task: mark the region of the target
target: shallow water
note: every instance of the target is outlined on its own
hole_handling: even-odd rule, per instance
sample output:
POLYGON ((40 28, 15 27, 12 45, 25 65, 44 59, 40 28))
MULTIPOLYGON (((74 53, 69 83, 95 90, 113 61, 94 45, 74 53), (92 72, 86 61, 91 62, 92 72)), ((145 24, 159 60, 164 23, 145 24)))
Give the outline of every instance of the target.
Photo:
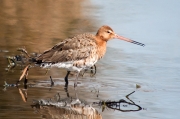
MULTIPOLYGON (((100 107, 95 107, 104 119, 109 119, 124 118, 129 119, 133 118, 137 119, 149 119, 153 118, 162 119, 177 119, 180 115, 177 111, 180 104, 180 98, 179 94, 180 90, 180 82, 179 77, 180 65, 178 62, 180 58, 179 52, 180 48, 179 34, 180 30, 178 24, 180 24, 180 2, 177 0, 170 1, 166 0, 136 1, 131 0, 121 1, 117 1, 113 0, 105 2, 101 0, 79 1, 74 2, 72 1, 66 2, 61 0, 51 2, 46 0, 37 2, 33 1, 18 2, 12 1, 1 0, 0 9, 0 62, 1 66, 0 71, 0 88, 2 89, 0 95, 0 117, 4 119, 16 118, 20 119, 29 118, 43 118, 31 108, 32 100, 34 99, 49 98, 54 96, 58 91, 63 98, 67 97, 67 93, 64 90, 64 78, 66 71, 53 68, 45 75, 46 71, 37 67, 33 68, 29 71, 28 82, 33 85, 28 88, 27 92, 23 88, 23 80, 19 87, 22 91, 27 93, 27 102, 23 101, 18 88, 12 87, 8 87, 4 92, 4 81, 11 83, 15 83, 19 78, 21 74, 21 66, 17 66, 8 72, 6 70, 8 64, 6 56, 14 56, 21 53, 15 50, 20 47, 25 47, 29 53, 36 52, 41 52, 53 46, 60 40, 80 33, 87 32, 95 33, 99 26, 106 24, 112 27, 116 33, 140 42, 147 45, 144 47, 117 40, 109 41, 106 55, 102 60, 97 63, 97 74, 93 77, 89 77, 88 73, 80 79, 81 84, 78 85, 78 98, 86 101, 90 103, 101 100, 114 100, 125 99, 127 100, 125 96, 133 91, 137 91, 129 97, 137 104, 145 109, 137 112, 124 112, 109 110, 101 111, 100 107), (55 81, 55 86, 50 89, 50 74, 55 81), (141 88, 136 88, 137 83, 141 88), (99 89, 99 94, 96 93, 99 89)), ((73 86, 74 76, 70 76, 70 85, 68 89, 69 95, 75 97, 73 86)))

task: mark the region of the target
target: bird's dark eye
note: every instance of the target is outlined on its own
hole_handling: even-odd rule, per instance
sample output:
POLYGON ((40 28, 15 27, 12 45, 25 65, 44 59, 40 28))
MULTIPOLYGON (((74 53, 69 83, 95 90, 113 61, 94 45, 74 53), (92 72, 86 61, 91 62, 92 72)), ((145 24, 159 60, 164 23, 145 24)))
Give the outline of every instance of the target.
POLYGON ((111 33, 108 29, 107 33, 111 33))

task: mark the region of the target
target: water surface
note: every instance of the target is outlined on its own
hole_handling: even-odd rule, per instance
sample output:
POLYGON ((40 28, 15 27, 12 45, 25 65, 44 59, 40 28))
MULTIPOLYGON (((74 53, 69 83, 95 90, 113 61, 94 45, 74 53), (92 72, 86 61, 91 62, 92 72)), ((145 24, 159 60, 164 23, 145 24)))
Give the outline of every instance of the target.
MULTIPOLYGON (((178 51, 180 51, 180 46, 179 36, 180 29, 178 26, 180 23, 180 2, 176 0, 171 1, 165 0, 154 1, 156 0, 146 1, 134 0, 118 1, 113 0, 109 1, 96 0, 72 2, 72 1, 67 2, 59 0, 59 1, 20 2, 1 0, 0 15, 0 58, 0 62, 1 66, 0 71, 1 76, 0 81, 0 87, 3 89, 4 82, 13 83, 19 79, 21 67, 19 66, 9 72, 4 71, 7 67, 8 63, 5 56, 13 56, 19 53, 16 49, 20 47, 25 47, 28 52, 41 52, 53 46, 60 40, 80 33, 87 32, 95 33, 100 26, 106 24, 112 27, 116 33, 140 42, 147 45, 144 47, 117 40, 109 41, 106 55, 101 61, 97 63, 97 73, 95 77, 89 77, 88 73, 84 78, 80 78, 81 84, 79 84, 78 93, 79 98, 90 102, 109 99, 112 100, 126 99, 125 96, 131 92, 136 91, 130 98, 145 109, 138 112, 122 112, 110 110, 101 111, 101 109, 97 107, 103 118, 108 119, 124 118, 129 119, 149 119, 153 118, 162 119, 177 119, 180 115, 177 111, 180 104, 180 98, 179 94, 180 90, 180 82, 179 77, 180 65, 178 62, 180 58, 178 51), (99 94, 98 98, 95 89, 99 89, 99 94), (136 84, 142 86, 136 90, 136 84), (7 52, 1 50, 7 50, 7 52)), ((64 84, 64 78, 66 71, 53 68, 45 75, 45 70, 36 67, 31 69, 29 73, 29 83, 36 84, 35 87, 29 87, 27 92, 28 96, 26 104, 22 99, 17 88, 9 88, 5 91, 1 89, 0 98, 0 118, 7 118, 42 118, 41 115, 36 114, 30 106, 33 99, 48 98, 54 96, 58 91, 62 97, 66 97, 67 95, 63 88, 64 84), (50 75, 55 79, 55 85, 49 92, 49 78, 50 75)), ((69 95, 75 96, 73 86, 74 75, 70 77, 69 95)), ((23 82, 21 82, 20 89, 23 89, 23 82)))

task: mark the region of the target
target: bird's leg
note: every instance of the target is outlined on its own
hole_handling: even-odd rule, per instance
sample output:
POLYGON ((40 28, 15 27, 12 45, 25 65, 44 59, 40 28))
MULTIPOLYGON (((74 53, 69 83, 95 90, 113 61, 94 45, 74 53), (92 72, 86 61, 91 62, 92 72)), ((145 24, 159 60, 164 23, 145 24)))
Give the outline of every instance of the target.
POLYGON ((75 89, 77 86, 78 77, 80 72, 79 70, 76 74, 76 78, 74 84, 75 89))
POLYGON ((27 70, 24 77, 25 77, 24 80, 24 85, 27 86, 28 80, 27 75, 28 77, 28 70, 30 69, 27 69, 27 70))
POLYGON ((54 85, 54 82, 51 76, 50 77, 51 84, 49 90, 50 91, 54 85))
POLYGON ((54 80, 53 82, 51 75, 50 77, 51 83, 51 87, 54 86, 54 80))
POLYGON ((66 93, 68 98, 71 97, 69 95, 68 88, 66 86, 64 89, 66 93))
POLYGON ((91 76, 94 76, 96 73, 96 65, 94 65, 90 68, 91 70, 91 76), (93 73, 93 71, 94 71, 94 72, 93 73))
POLYGON ((23 70, 23 72, 21 76, 17 82, 16 84, 18 84, 24 76, 25 78, 25 79, 24 83, 28 83, 27 82, 28 71, 30 67, 30 64, 26 66, 23 70))
POLYGON ((70 73, 70 71, 67 71, 67 73, 64 79, 65 81, 65 87, 68 87, 68 77, 70 73))
POLYGON ((27 85, 28 81, 27 77, 28 73, 28 71, 25 76, 24 83, 24 85, 27 85))

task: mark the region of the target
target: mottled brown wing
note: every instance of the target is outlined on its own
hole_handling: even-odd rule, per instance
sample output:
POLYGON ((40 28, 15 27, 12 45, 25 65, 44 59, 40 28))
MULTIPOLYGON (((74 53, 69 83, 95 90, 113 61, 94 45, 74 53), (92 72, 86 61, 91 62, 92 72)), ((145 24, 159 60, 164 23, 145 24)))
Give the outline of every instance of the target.
POLYGON ((97 47, 96 43, 94 39, 94 36, 90 34, 82 34, 80 35, 79 35, 69 39, 65 39, 65 40, 57 44, 51 49, 46 51, 40 55, 37 59, 37 61, 47 62, 51 62, 55 63, 60 62, 64 62, 78 60, 86 58, 93 52, 91 51, 98 49, 95 47, 97 47))

